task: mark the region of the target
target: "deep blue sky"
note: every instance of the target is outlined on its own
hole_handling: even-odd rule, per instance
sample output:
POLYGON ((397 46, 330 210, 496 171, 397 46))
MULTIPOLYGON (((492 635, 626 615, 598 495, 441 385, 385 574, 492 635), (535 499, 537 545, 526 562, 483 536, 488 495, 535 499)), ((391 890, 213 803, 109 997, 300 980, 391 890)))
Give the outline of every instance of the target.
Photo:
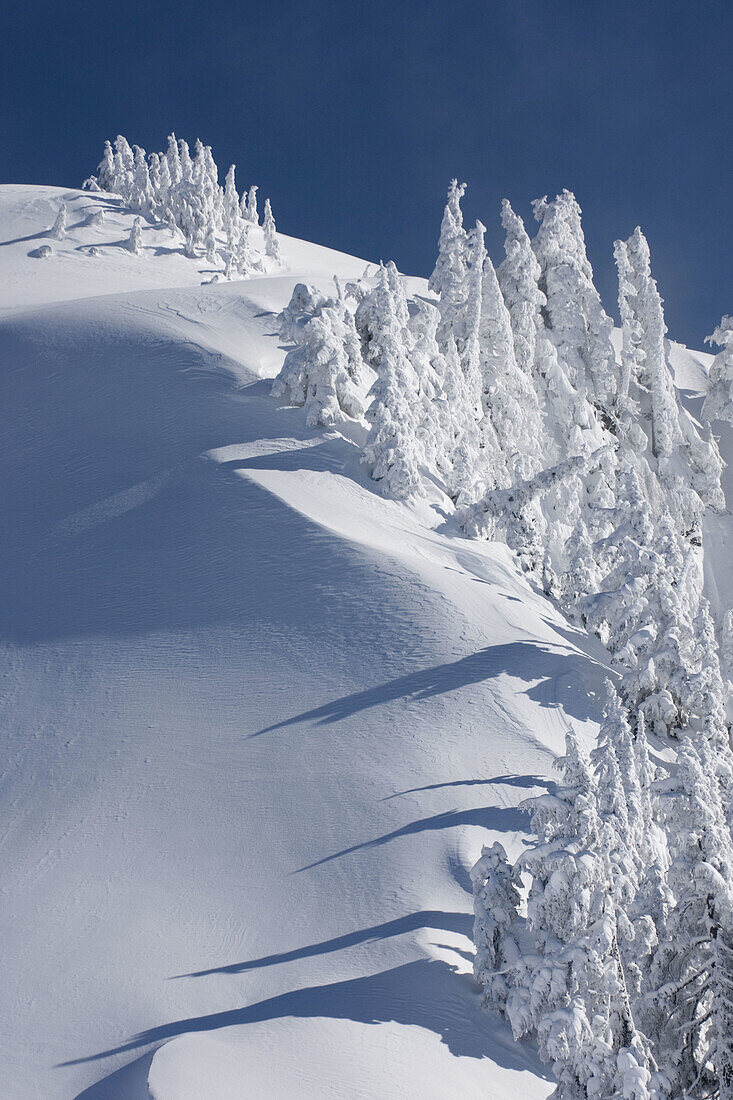
POLYGON ((616 313, 612 241, 640 224, 647 234, 672 336, 698 346, 726 311, 733 312, 731 203, 733 176, 733 6, 729 0, 479 0, 263 1, 235 0, 128 0, 113 5, 103 0, 5 0, 0 48, 0 181, 78 186, 99 160, 103 139, 119 132, 149 150, 162 148, 169 131, 211 144, 221 169, 235 160, 240 184, 257 182, 271 198, 280 230, 374 259, 394 258, 403 272, 426 275, 432 268, 446 182, 454 174, 469 182, 466 215, 486 222, 490 252, 496 261, 502 256, 498 206, 505 194, 528 220, 530 199, 569 186, 582 204, 589 251, 607 307, 616 313))

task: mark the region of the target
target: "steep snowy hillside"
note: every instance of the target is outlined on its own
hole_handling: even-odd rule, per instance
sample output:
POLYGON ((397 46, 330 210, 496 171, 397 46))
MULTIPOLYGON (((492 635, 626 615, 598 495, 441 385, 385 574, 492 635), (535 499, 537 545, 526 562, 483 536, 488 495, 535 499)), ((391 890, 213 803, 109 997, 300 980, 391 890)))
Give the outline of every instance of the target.
MULTIPOLYGON (((144 1100, 174 1100, 320 1100, 347 1096, 382 1100, 545 1099, 554 1087, 531 1050, 513 1042, 507 1026, 481 1010, 472 977, 470 869, 483 844, 499 837, 511 855, 521 850, 526 823, 516 804, 548 788, 570 723, 589 741, 597 729, 607 654, 528 585, 505 545, 466 539, 439 492, 407 505, 382 498, 359 462, 358 439, 306 426, 303 410, 279 406, 269 392, 284 355, 274 319, 301 280, 329 292, 332 276, 358 278, 366 262, 281 236, 283 266, 242 280, 213 282, 208 263, 186 258, 171 232, 145 224, 140 255, 126 249, 133 216, 107 195, 46 188, 0 187, 0 380, 3 543, 1 588, 3 881, 0 1039, 6 1100, 144 1100), (68 202, 69 230, 60 242, 44 236, 63 198, 68 202)), ((679 355, 693 404, 696 359, 679 355)))

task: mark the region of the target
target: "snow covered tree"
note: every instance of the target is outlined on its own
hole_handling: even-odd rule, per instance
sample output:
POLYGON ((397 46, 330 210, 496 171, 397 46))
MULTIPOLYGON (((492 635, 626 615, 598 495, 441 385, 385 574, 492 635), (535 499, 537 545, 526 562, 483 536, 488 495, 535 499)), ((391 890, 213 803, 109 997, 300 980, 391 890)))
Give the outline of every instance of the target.
POLYGON ((707 395, 703 406, 703 416, 708 420, 723 420, 733 423, 733 316, 724 316, 712 335, 707 338, 707 342, 718 346, 722 349, 715 358, 709 370, 707 395))
POLYGON ((134 146, 134 165, 131 192, 128 200, 132 208, 144 214, 149 213, 152 203, 153 194, 148 165, 145 159, 145 151, 138 146, 134 146))
POLYGON ((671 854, 669 883, 676 902, 668 916, 666 934, 654 956, 651 991, 644 1003, 644 1023, 648 1033, 655 1036, 658 1062, 669 1082, 669 1096, 691 1098, 717 1097, 728 1100, 733 1096, 733 895, 731 891, 733 864, 730 836, 715 777, 688 737, 684 739, 679 750, 675 772, 663 785, 662 801, 671 854))
MULTIPOLYGON (((488 425, 493 429, 510 478, 528 479, 539 470, 545 447, 542 416, 531 373, 525 373, 517 363, 510 314, 505 303, 491 259, 487 255, 483 267, 479 340, 479 363, 482 382, 482 402, 484 418, 482 425, 482 447, 487 448, 486 435, 488 425)), ((500 476, 495 476, 493 487, 503 487, 500 476)))
POLYGON ((257 208, 257 193, 258 189, 257 185, 252 185, 249 190, 246 196, 246 203, 244 192, 242 196, 242 215, 245 219, 255 226, 259 224, 259 218, 257 208))
POLYGON ((635 1022, 619 945, 619 908, 615 894, 612 861, 612 834, 599 813, 598 795, 590 764, 573 730, 568 731, 562 783, 553 794, 542 795, 523 804, 532 814, 531 828, 538 840, 519 860, 519 869, 532 877, 527 909, 527 928, 534 940, 536 953, 521 956, 514 970, 514 984, 507 997, 507 1013, 516 1037, 535 1033, 541 1058, 552 1063, 558 1086, 555 1096, 564 1100, 620 1095, 649 1100, 649 1053, 635 1022))
POLYGON ((321 425, 330 426, 343 422, 347 418, 362 418, 364 410, 351 373, 349 362, 339 330, 339 318, 335 307, 324 307, 317 315, 310 318, 299 333, 299 342, 286 356, 280 373, 273 384, 273 396, 283 398, 297 405, 305 405, 306 425, 311 426, 321 425))
POLYGON ((188 144, 185 140, 179 140, 179 150, 181 179, 186 182, 191 182, 193 179, 193 164, 188 144))
POLYGON ((547 571, 548 537, 548 523, 540 503, 546 495, 561 491, 563 486, 589 473, 602 462, 608 448, 602 447, 589 456, 574 456, 555 466, 541 470, 533 478, 522 481, 516 480, 509 488, 489 490, 475 503, 460 510, 457 517, 462 527, 471 537, 486 538, 502 538, 516 553, 522 568, 539 576, 547 571))
POLYGON ((110 192, 114 190, 115 178, 115 171, 114 158, 110 141, 106 140, 104 144, 104 149, 102 159, 97 168, 97 183, 101 190, 110 192))
POLYGON ((205 242, 206 254, 207 263, 214 264, 217 259, 217 244, 215 226, 213 219, 209 223, 207 230, 205 242))
POLYGON ((714 626, 708 601, 702 596, 698 603, 698 608, 692 623, 691 641, 685 674, 685 700, 690 715, 695 718, 699 728, 706 727, 709 735, 713 735, 719 752, 730 749, 725 707, 725 694, 714 626))
POLYGON ((294 288, 288 304, 277 317, 280 339, 287 342, 299 342, 299 329, 327 303, 328 299, 314 287, 303 283, 297 283, 294 288))
POLYGON ((435 267, 428 284, 430 290, 441 298, 446 293, 451 294, 456 281, 462 281, 465 276, 465 254, 467 243, 467 235, 463 227, 463 219, 460 203, 466 189, 466 183, 459 185, 454 178, 450 183, 447 202, 444 211, 438 245, 438 255, 435 267))
POLYGON ((130 252, 136 255, 140 253, 142 246, 142 238, 141 219, 136 217, 131 228, 128 244, 128 248, 130 252))
POLYGON ((54 239, 58 240, 62 240, 66 237, 67 219, 67 208, 66 203, 62 203, 59 209, 53 226, 50 232, 54 239))
POLYGON ((240 228, 237 240, 236 251, 236 269, 239 274, 246 276, 250 274, 254 268, 255 262, 251 241, 251 225, 245 222, 240 228))
POLYGON ((179 144, 174 133, 168 136, 168 145, 166 153, 166 158, 172 185, 177 183, 182 179, 181 161, 179 149, 179 144))
POLYGON ((733 680, 733 609, 728 608, 724 613, 721 634, 721 640, 720 657, 722 672, 726 680, 733 680))
POLYGON ((328 298, 314 288, 301 283, 295 286, 290 301, 278 318, 280 338, 295 345, 287 354, 280 373, 273 384, 273 395, 306 407, 306 422, 311 426, 343 423, 348 418, 361 419, 364 414, 362 395, 367 387, 366 368, 361 355, 361 347, 352 312, 344 295, 340 293, 336 299, 328 298))
POLYGON ((612 322, 605 311, 593 282, 593 273, 586 252, 579 205, 571 192, 565 190, 550 203, 545 199, 535 201, 532 206, 540 228, 532 245, 541 268, 540 288, 547 298, 546 311, 553 340, 574 388, 608 413, 613 409, 618 388, 615 351, 611 342, 612 322))
POLYGON ((625 264, 627 332, 625 338, 632 349, 633 362, 638 373, 635 382, 649 394, 648 407, 651 423, 651 445, 653 456, 667 460, 682 442, 678 421, 673 379, 667 363, 664 342, 666 332, 661 299, 651 273, 649 246, 641 230, 638 226, 627 242, 616 242, 617 262, 625 264))
POLYGON ((223 206, 223 228, 228 235, 234 227, 238 226, 240 221, 239 202, 239 197, 236 189, 235 178, 235 166, 231 165, 227 173, 225 180, 223 206))
POLYGON ((498 282, 509 314, 517 365, 528 378, 534 377, 538 334, 541 323, 541 312, 546 304, 546 297, 539 288, 541 270, 522 219, 513 210, 508 200, 504 199, 502 203, 501 221, 506 234, 504 246, 505 258, 497 269, 498 282))
POLYGON ((445 472, 446 490, 452 498, 466 505, 477 498, 491 473, 492 460, 486 452, 488 437, 482 440, 479 426, 483 416, 480 359, 480 332, 483 268, 485 256, 484 228, 479 222, 469 235, 464 228, 460 203, 466 187, 452 180, 450 186, 441 226, 436 265, 428 285, 438 296, 439 321, 434 335, 441 361, 442 386, 451 423, 441 464, 445 472), (479 468, 484 458, 484 470, 479 468))
POLYGON ((419 399, 419 411, 417 415, 417 434, 427 466, 444 478, 450 473, 452 466, 453 422, 443 384, 443 361, 437 344, 436 333, 440 315, 435 305, 420 297, 414 304, 414 311, 408 320, 410 350, 410 360, 416 373, 419 399))
POLYGON ((371 477, 380 482, 384 492, 399 499, 421 494, 423 490, 419 472, 420 448, 416 433, 415 412, 419 406, 417 377, 406 353, 404 331, 399 322, 399 309, 392 293, 387 268, 381 267, 377 286, 370 296, 373 333, 370 344, 371 360, 378 374, 369 394, 371 402, 365 415, 371 426, 361 460, 370 465, 371 477))
MULTIPOLYGON (((591 755, 598 794, 598 810, 606 828, 617 922, 617 941, 626 990, 629 995, 636 995, 641 991, 644 973, 657 942, 657 932, 652 915, 647 912, 641 885, 656 859, 659 869, 652 874, 654 881, 665 866, 664 850, 660 847, 660 836, 644 806, 648 795, 642 789, 638 758, 627 713, 614 686, 606 681, 607 698, 604 719, 596 746, 591 755)), ((649 754, 644 741, 642 752, 649 754)))
POLYGON ((279 242, 277 238, 275 222, 272 212, 269 197, 265 202, 263 220, 263 225, 266 255, 276 260, 280 261, 280 249, 279 242))
POLYGON ((651 449, 662 477, 670 480, 676 455, 686 463, 689 473, 689 483, 705 505, 723 511, 725 504, 720 482, 722 464, 715 441, 709 436, 704 440, 678 402, 665 337, 666 331, 661 298, 651 272, 649 245, 638 226, 627 242, 616 242, 615 248, 620 278, 620 301, 624 332, 624 347, 633 370, 642 410, 649 417, 651 449))
POLYGON ((490 847, 483 847, 481 856, 471 871, 474 901, 474 916, 473 937, 476 950, 474 961, 474 975, 483 992, 483 1003, 487 1008, 504 1011, 512 979, 512 972, 521 955, 520 942, 521 921, 519 916, 521 879, 516 869, 509 864, 503 846, 497 842, 490 847))
POLYGON ((517 364, 532 379, 545 424, 543 465, 553 465, 570 456, 590 453, 606 442, 589 401, 572 383, 545 323, 548 314, 546 296, 540 286, 543 273, 521 218, 512 209, 506 199, 502 205, 502 222, 506 231, 505 250, 506 256, 496 272, 511 320, 517 364))
POLYGON ((488 484, 496 484, 497 473, 505 466, 498 446, 485 431, 482 440, 481 423, 484 417, 482 401, 482 382, 480 364, 480 325, 481 319, 483 270, 486 253, 484 242, 485 227, 479 221, 466 238, 464 285, 455 288, 461 299, 460 304, 456 298, 447 302, 448 309, 443 311, 443 296, 440 300, 441 323, 436 330, 436 338, 446 357, 448 379, 454 381, 455 391, 453 397, 455 416, 453 467, 448 479, 449 493, 462 505, 474 502, 488 484))

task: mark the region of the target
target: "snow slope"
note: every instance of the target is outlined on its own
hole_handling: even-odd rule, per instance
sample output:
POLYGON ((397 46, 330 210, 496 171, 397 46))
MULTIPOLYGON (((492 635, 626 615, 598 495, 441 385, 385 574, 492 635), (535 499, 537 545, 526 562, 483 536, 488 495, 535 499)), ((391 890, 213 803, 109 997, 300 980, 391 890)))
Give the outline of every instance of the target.
POLYGON ((6 1100, 142 1100, 149 1092, 157 1100, 312 1100, 345 1096, 385 1100, 545 1098, 553 1088, 531 1051, 513 1043, 504 1025, 480 1012, 471 970, 469 869, 483 844, 499 837, 511 853, 521 847, 524 823, 516 803, 547 786, 569 722, 593 736, 605 670, 602 650, 568 624, 517 572, 505 547, 461 538, 438 497, 410 506, 383 500, 358 463, 358 447, 339 433, 307 430, 301 410, 277 407, 268 390, 284 354, 273 322, 298 280, 329 288, 331 276, 358 277, 365 262, 283 237, 284 271, 206 286, 207 264, 185 258, 168 232, 145 225, 140 257, 123 248, 133 218, 108 197, 46 188, 0 187, 0 381, 3 543, 0 628, 2 691, 0 1046, 6 1100), (45 260, 32 257, 64 196, 73 228, 45 260), (102 226, 84 225, 100 204, 109 209, 102 226))

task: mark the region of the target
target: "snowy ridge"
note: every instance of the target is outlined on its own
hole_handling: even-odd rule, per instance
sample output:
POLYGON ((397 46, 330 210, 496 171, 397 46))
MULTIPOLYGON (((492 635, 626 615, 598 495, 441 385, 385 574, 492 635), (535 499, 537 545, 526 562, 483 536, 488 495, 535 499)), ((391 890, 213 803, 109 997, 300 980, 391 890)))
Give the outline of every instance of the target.
MULTIPOLYGON (((341 1095, 345 1074, 364 1095, 443 1096, 458 1084, 469 1096, 548 1095, 541 1067, 483 1019, 471 979, 469 869, 485 836, 519 837, 523 823, 512 807, 547 776, 570 716, 593 731, 585 689, 602 681, 584 639, 517 575, 505 547, 467 543, 428 502, 406 507, 374 494, 353 442, 306 427, 300 411, 277 408, 259 377, 275 374, 283 357, 273 320, 299 279, 329 287, 333 272, 356 278, 365 265, 300 242, 282 242, 289 273, 201 287, 199 265, 181 256, 134 257, 112 244, 96 258, 95 283, 69 278, 78 241, 70 234, 47 262, 26 257, 32 241, 2 250, 9 278, 26 264, 34 270, 3 318, 3 515, 11 517, 3 580, 5 861, 3 1054, 8 1097, 144 1097, 152 1048, 193 1030, 210 1034, 177 1039, 152 1077, 158 1098, 184 1097, 179 1074, 207 1073, 209 1051, 218 1052, 217 1098, 242 1095, 299 1096, 341 1095), (145 264, 154 287, 132 293, 130 263, 145 264)), ((0 195, 12 207, 13 237, 37 232, 62 192, 11 188, 0 195)), ((98 196, 67 193, 68 204, 99 202, 98 196)))
MULTIPOLYGON (((8 550, 3 561, 3 850, 5 861, 2 1051, 8 1100, 143 1100, 186 1100, 278 1098, 373 1097, 548 1098, 554 1086, 531 1048, 514 1042, 507 1024, 483 1011, 473 978, 471 869, 484 845, 499 839, 512 859, 525 848, 528 823, 516 804, 551 789, 570 726, 590 748, 600 720, 609 653, 569 622, 521 573, 507 545, 466 539, 437 485, 405 503, 383 497, 361 461, 360 425, 308 428, 305 411, 275 404, 269 388, 286 355, 276 319, 300 281, 333 295, 332 276, 358 281, 366 262, 279 235, 282 268, 201 286, 215 273, 203 259, 186 257, 170 229, 143 223, 141 253, 126 248, 135 215, 106 193, 0 187, 0 268, 6 290, 0 316, 3 494, 8 550), (46 258, 34 257, 62 199, 68 205, 68 230, 46 258)), ((708 356, 674 348, 676 379, 697 414, 708 356)), ((721 590, 728 516, 711 517, 710 575, 721 590)))

